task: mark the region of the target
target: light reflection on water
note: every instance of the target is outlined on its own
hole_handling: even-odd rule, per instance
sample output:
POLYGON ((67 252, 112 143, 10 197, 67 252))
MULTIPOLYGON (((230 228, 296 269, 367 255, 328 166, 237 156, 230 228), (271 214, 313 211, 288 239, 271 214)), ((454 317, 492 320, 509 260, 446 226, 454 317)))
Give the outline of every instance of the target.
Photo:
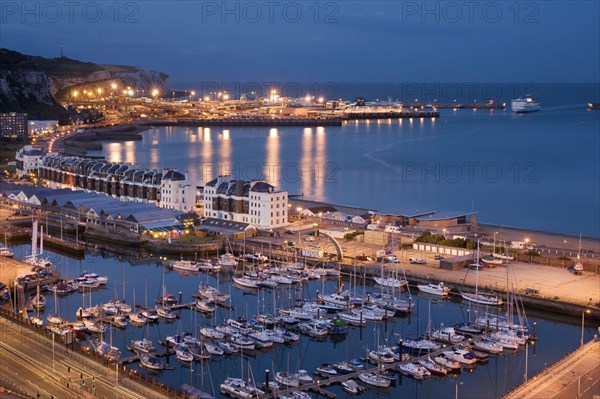
POLYGON ((479 222, 559 232, 600 236, 600 211, 595 200, 600 194, 600 185, 589 183, 600 181, 599 124, 597 114, 577 108, 561 107, 522 117, 512 115, 511 111, 480 112, 443 110, 439 119, 363 121, 346 122, 340 127, 280 127, 272 131, 267 127, 231 127, 226 136, 221 128, 198 128, 199 135, 187 134, 188 128, 163 127, 144 132, 142 141, 104 144, 107 158, 112 161, 134 161, 141 167, 167 167, 189 172, 194 183, 201 184, 220 174, 231 174, 240 179, 267 178, 291 195, 304 193, 305 198, 349 205, 393 213, 396 208, 467 211, 476 210, 479 222), (500 171, 499 179, 490 178, 484 171, 484 166, 492 164, 500 171), (279 162, 278 174, 268 173, 266 163, 279 162), (448 165, 459 165, 457 176, 445 173, 448 165), (573 192, 589 192, 590 195, 572 195, 573 192), (473 175, 469 165, 475 165, 473 175), (570 188, 556 191, 555 187, 570 188))
MULTIPOLYGON (((457 300, 441 300, 413 293, 412 297, 416 304, 412 315, 405 317, 396 317, 387 322, 369 323, 364 329, 352 328, 347 337, 335 340, 316 341, 303 336, 297 344, 289 346, 274 346, 271 350, 257 352, 255 356, 227 356, 190 368, 180 365, 172 355, 168 362, 176 368, 157 375, 157 379, 176 387, 189 382, 210 391, 211 381, 219 398, 218 385, 228 376, 239 377, 243 368, 245 377, 249 366, 256 381, 263 381, 266 368, 273 371, 305 369, 310 373, 322 363, 363 356, 367 348, 372 348, 378 344, 394 343, 398 337, 413 338, 425 332, 430 318, 434 327, 468 319, 469 307, 457 300)), ((158 340, 182 331, 194 331, 197 335, 200 327, 220 322, 230 317, 245 316, 250 317, 260 311, 273 312, 274 306, 286 306, 300 298, 314 298, 317 292, 332 292, 339 283, 335 280, 308 283, 298 290, 285 288, 254 294, 245 293, 231 286, 232 271, 224 271, 218 275, 196 274, 186 276, 174 271, 166 271, 165 276, 167 290, 177 296, 181 293, 184 302, 192 302, 191 294, 196 291, 200 282, 207 282, 232 295, 233 311, 219 308, 214 319, 186 309, 180 312, 182 318, 172 323, 160 322, 147 328, 129 326, 123 330, 113 329, 105 338, 121 348, 123 355, 129 355, 126 347, 131 341, 148 335, 156 345, 158 340)), ((73 319, 77 308, 85 302, 99 304, 124 295, 127 303, 145 304, 152 304, 155 298, 161 294, 162 266, 154 262, 141 262, 121 256, 117 258, 113 255, 99 252, 87 253, 84 260, 79 261, 52 253, 47 253, 62 275, 72 278, 85 271, 93 271, 110 278, 107 287, 83 295, 78 292, 65 297, 59 297, 59 311, 64 318, 73 319)), ((525 369, 525 349, 496 356, 490 356, 489 364, 476 366, 471 372, 463 371, 456 377, 432 378, 419 382, 403 377, 398 378, 397 386, 384 391, 367 390, 364 398, 391 397, 418 397, 423 399, 454 398, 455 381, 462 382, 459 397, 476 399, 497 398, 522 381, 525 369)), ((580 318, 556 317, 549 313, 528 311, 529 324, 536 322, 539 341, 529 347, 528 365, 530 377, 578 346, 580 337, 580 318)), ((12 246, 17 258, 21 258, 31 250, 29 245, 12 246)), ((584 339, 590 340, 595 332, 592 322, 587 322, 584 339)), ((44 316, 54 311, 54 299, 49 294, 44 316)), ((328 388, 343 398, 347 397, 338 385, 328 388)), ((366 291, 378 290, 367 282, 366 291)), ((134 363, 132 367, 143 373, 148 373, 134 363)), ((351 281, 344 279, 348 288, 351 281)), ((359 293, 363 289, 360 282, 359 293)))

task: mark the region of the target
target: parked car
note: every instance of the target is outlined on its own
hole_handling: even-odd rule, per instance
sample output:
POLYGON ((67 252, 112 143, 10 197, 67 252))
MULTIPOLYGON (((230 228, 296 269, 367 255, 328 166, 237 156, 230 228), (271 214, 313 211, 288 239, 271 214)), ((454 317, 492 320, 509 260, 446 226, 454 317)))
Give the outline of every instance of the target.
POLYGON ((311 242, 315 241, 315 238, 312 236, 308 236, 303 239, 306 241, 311 242))
POLYGON ((436 254, 435 256, 434 254, 434 259, 437 260, 445 259, 444 258, 444 257, 438 254, 436 254))

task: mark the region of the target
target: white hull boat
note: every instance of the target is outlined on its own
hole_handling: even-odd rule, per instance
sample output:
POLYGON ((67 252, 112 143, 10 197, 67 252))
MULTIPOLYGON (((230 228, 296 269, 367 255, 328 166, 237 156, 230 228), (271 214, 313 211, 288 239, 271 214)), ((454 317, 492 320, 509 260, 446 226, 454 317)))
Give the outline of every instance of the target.
POLYGON ((425 293, 433 295, 441 296, 445 297, 449 295, 449 293, 450 289, 444 285, 443 281, 437 284, 438 285, 434 284, 420 285, 417 286, 419 290, 425 293))

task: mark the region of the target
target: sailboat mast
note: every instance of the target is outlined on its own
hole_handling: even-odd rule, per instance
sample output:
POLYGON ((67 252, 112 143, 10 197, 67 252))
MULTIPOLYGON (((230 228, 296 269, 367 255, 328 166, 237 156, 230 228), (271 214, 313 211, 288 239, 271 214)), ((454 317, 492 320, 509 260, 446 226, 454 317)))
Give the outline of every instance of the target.
POLYGON ((478 283, 479 265, 479 248, 480 244, 478 239, 477 248, 477 254, 476 265, 477 263, 476 272, 476 287, 475 294, 478 295, 478 283))

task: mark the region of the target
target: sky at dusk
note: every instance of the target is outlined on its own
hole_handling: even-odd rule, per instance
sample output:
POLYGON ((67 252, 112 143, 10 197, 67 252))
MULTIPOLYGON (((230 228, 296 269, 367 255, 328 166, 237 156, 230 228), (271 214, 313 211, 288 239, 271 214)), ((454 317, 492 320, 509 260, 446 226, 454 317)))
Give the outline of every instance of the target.
POLYGON ((50 57, 58 56, 62 44, 66 56, 85 61, 110 64, 128 64, 169 73, 172 85, 190 82, 221 81, 240 81, 435 82, 600 82, 600 2, 596 1, 463 1, 451 2, 389 1, 147 1, 56 1, 4 1, 0 2, 0 46, 25 53, 50 57))

